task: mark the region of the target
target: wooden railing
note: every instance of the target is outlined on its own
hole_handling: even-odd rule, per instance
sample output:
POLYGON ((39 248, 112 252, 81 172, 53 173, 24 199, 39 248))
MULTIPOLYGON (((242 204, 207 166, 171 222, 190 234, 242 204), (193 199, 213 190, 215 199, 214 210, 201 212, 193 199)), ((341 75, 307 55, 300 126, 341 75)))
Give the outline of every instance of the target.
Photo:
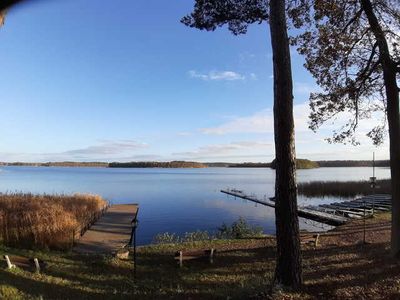
POLYGON ((91 226, 97 222, 106 212, 111 205, 109 204, 111 203, 107 203, 102 209, 95 213, 94 213, 88 217, 84 224, 77 227, 73 230, 72 234, 72 238, 71 249, 75 244, 75 242, 81 238, 87 230, 89 230, 91 226))

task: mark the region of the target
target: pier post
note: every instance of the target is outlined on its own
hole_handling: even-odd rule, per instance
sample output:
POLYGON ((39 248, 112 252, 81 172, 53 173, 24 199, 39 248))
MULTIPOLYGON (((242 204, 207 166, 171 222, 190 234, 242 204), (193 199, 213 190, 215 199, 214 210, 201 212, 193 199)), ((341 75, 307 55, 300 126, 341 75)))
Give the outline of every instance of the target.
POLYGON ((39 260, 36 258, 34 258, 34 262, 37 274, 38 272, 39 274, 41 269, 40 268, 39 260))
POLYGON ((5 255, 4 257, 6 260, 8 269, 11 269, 15 267, 16 266, 12 264, 8 255, 5 255))

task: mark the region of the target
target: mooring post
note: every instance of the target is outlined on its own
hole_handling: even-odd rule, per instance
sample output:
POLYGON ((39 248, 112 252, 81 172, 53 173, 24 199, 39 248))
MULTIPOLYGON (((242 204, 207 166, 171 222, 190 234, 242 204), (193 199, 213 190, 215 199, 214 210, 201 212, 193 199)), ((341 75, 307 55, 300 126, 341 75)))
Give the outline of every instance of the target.
POLYGON ((36 258, 34 258, 34 262, 37 274, 38 273, 40 273, 41 269, 40 271, 40 267, 39 260, 36 258))
POLYGON ((137 261, 136 244, 136 227, 137 227, 135 223, 134 232, 134 277, 136 281, 137 265, 137 261))
POLYGON ((138 224, 137 216, 138 214, 138 209, 134 218, 131 223, 132 227, 131 235, 129 243, 130 248, 131 247, 133 246, 133 253, 134 271, 134 280, 136 280, 137 266, 137 261, 136 242, 136 231, 138 224))
POLYGON ((16 268, 14 267, 16 266, 12 264, 8 255, 5 255, 4 257, 6 260, 8 269, 16 268))
POLYGON ((213 261, 214 253, 214 249, 212 248, 211 247, 210 254, 210 262, 212 265, 213 261))
POLYGON ((183 265, 183 252, 181 251, 179 251, 179 266, 182 267, 183 265))
POLYGON ((364 197, 364 210, 363 225, 364 229, 363 227, 363 244, 366 244, 366 201, 364 197))

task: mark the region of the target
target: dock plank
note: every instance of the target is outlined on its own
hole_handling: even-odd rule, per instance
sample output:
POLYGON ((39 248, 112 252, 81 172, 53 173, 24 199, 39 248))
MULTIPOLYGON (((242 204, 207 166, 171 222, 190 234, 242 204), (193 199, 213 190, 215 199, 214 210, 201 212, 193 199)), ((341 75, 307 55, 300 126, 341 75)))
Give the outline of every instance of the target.
POLYGON ((122 248, 129 243, 132 231, 131 221, 137 217, 138 209, 138 204, 122 204, 111 206, 103 216, 88 230, 85 233, 77 242, 77 243, 73 249, 73 251, 80 253, 88 253, 109 254, 113 253, 122 248))
MULTIPOLYGON (((298 207, 298 216, 318 222, 319 222, 334 226, 341 225, 347 222, 348 218, 320 211, 310 208, 304 208, 298 207)), ((268 200, 262 200, 258 199, 254 196, 249 196, 242 192, 243 191, 237 192, 234 190, 221 190, 221 192, 226 194, 244 199, 274 208, 275 208, 275 202, 268 200)))
MULTIPOLYGON (((334 226, 343 225, 351 219, 354 218, 363 218, 365 209, 366 217, 370 216, 373 208, 375 210, 387 211, 391 209, 391 195, 379 194, 377 195, 370 195, 350 201, 338 202, 316 206, 298 207, 298 216, 304 218, 318 222, 334 226)), ((275 206, 274 198, 268 198, 271 200, 261 200, 256 198, 258 197, 246 195, 243 191, 234 189, 225 189, 220 192, 230 195, 274 208, 275 206)))

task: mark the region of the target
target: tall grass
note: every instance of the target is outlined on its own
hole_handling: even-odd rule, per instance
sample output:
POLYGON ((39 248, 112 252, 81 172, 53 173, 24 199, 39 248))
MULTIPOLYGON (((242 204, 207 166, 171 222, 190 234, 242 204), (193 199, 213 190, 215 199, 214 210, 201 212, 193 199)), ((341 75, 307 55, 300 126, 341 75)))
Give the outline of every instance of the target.
MULTIPOLYGON (((348 198, 353 197, 360 195, 365 195, 374 193, 368 181, 350 181, 346 182, 332 181, 313 181, 315 182, 300 183, 298 186, 298 193, 305 196, 310 197, 317 197, 332 196, 348 198)), ((376 193, 380 193, 391 194, 391 180, 387 179, 388 180, 377 180, 377 186, 378 186, 375 190, 376 193)))
POLYGON ((182 236, 172 233, 166 232, 157 234, 153 239, 153 244, 172 244, 194 242, 211 240, 216 239, 233 239, 252 238, 259 237, 263 236, 263 228, 249 224, 244 218, 240 217, 237 221, 233 222, 230 226, 224 223, 219 227, 218 227, 215 235, 205 231, 198 230, 194 232, 187 232, 182 236))
POLYGON ((70 195, 40 195, 17 193, 0 194, 0 239, 5 245, 32 248, 48 248, 65 249, 70 247, 77 230, 86 227, 88 223, 92 221, 94 216, 100 212, 106 205, 106 201, 99 196, 95 195, 78 194, 70 195))

